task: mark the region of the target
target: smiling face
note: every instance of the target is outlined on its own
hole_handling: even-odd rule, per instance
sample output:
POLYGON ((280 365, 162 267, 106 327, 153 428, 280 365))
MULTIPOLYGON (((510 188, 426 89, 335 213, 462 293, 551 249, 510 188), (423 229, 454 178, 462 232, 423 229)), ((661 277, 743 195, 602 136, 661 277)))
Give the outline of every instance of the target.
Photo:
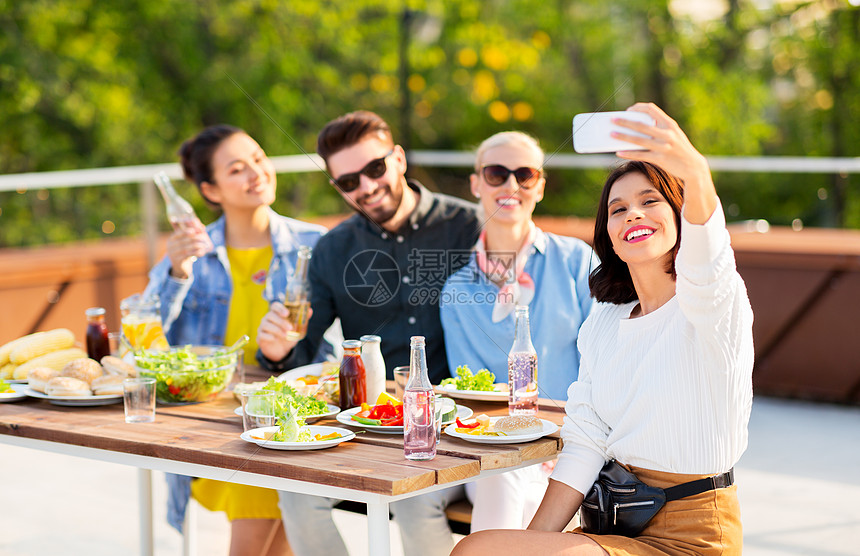
POLYGON ((675 214, 672 207, 666 199, 644 175, 638 172, 631 172, 618 179, 612 186, 609 193, 607 207, 608 211, 607 232, 613 249, 620 259, 630 266, 655 262, 665 264, 672 257, 678 238, 678 230, 675 214))
POLYGON ((520 223, 530 220, 536 205, 543 197, 546 179, 541 175, 532 182, 518 183, 512 172, 500 186, 493 186, 488 183, 480 169, 488 166, 499 165, 513 171, 523 167, 527 168, 540 169, 543 163, 543 153, 536 147, 517 141, 512 141, 487 148, 480 154, 480 158, 477 162, 477 170, 470 178, 471 191, 479 200, 486 215, 492 220, 498 222, 520 223))
POLYGON ((245 133, 235 133, 222 141, 214 152, 211 159, 212 181, 201 183, 201 191, 207 199, 221 205, 226 211, 231 208, 244 209, 254 209, 263 205, 268 206, 274 202, 276 190, 276 178, 273 165, 257 142, 245 133))
POLYGON ((329 156, 327 160, 328 169, 335 181, 344 175, 359 172, 375 159, 383 159, 385 163, 385 171, 379 178, 372 178, 364 173, 359 174, 359 186, 352 191, 345 192, 335 186, 341 195, 352 207, 380 225, 384 224, 394 217, 403 199, 403 190, 405 184, 406 161, 404 152, 401 147, 377 136, 370 136, 329 156))

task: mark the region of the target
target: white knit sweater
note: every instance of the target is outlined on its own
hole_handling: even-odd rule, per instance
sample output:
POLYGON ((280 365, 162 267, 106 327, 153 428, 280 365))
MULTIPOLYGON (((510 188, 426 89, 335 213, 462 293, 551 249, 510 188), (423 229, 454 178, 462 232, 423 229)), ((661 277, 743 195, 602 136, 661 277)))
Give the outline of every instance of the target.
POLYGON ((675 473, 715 474, 727 471, 737 462, 747 445, 747 428, 752 401, 751 377, 754 357, 752 334, 753 316, 744 283, 738 273, 720 205, 705 225, 693 225, 682 218, 681 245, 676 261, 676 296, 654 312, 630 320, 629 316, 637 301, 623 305, 599 304, 580 329, 579 346, 582 355, 579 379, 570 386, 563 429, 564 448, 552 477, 584 494, 589 490, 604 462, 613 459, 638 467, 675 473))

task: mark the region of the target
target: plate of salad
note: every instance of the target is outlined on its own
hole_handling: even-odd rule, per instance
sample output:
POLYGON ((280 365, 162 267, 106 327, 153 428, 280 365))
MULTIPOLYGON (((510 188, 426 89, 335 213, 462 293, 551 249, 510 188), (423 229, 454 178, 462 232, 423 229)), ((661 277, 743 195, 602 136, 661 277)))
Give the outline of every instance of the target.
MULTIPOLYGON (((331 417, 336 415, 340 412, 340 408, 338 406, 330 404, 325 404, 326 409, 325 413, 315 414, 311 414, 303 415, 305 422, 308 423, 316 421, 323 418, 331 417)), ((240 406, 234 409, 234 413, 238 416, 242 416, 242 407, 240 406)))
POLYGON ((458 399, 481 401, 508 401, 508 383, 495 383, 495 375, 486 369, 482 369, 473 374, 467 365, 462 365, 456 368, 457 376, 445 379, 435 388, 436 392, 458 399))
POLYGON ((10 385, 7 381, 0 379, 0 402, 9 402, 19 400, 27 397, 22 388, 10 385))
MULTIPOLYGON (((339 412, 339 406, 328 404, 318 398, 301 394, 291 384, 281 381, 275 377, 270 377, 267 382, 262 384, 259 390, 272 391, 276 393, 276 414, 281 418, 286 419, 292 410, 296 411, 293 418, 300 418, 307 422, 314 421, 324 417, 329 417, 335 415, 339 412)), ((241 407, 235 409, 237 415, 242 416, 241 407)))
POLYGON ((240 435, 241 439, 264 448, 279 450, 313 450, 331 447, 354 438, 355 433, 347 429, 336 427, 311 425, 298 428, 294 437, 282 436, 280 426, 263 427, 246 431, 240 435))

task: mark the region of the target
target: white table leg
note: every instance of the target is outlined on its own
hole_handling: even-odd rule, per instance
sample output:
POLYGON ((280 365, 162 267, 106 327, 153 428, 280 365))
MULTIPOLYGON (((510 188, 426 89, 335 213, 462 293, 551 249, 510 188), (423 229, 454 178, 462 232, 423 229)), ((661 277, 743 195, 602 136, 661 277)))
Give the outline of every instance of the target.
POLYGON ((152 482, 152 471, 148 469, 138 468, 139 512, 139 516, 140 552, 141 556, 153 556, 154 552, 153 539, 153 523, 152 482))
POLYGON ((373 503, 369 502, 367 506, 368 530, 369 554, 375 556, 390 556, 390 534, 389 511, 389 504, 386 502, 373 503))

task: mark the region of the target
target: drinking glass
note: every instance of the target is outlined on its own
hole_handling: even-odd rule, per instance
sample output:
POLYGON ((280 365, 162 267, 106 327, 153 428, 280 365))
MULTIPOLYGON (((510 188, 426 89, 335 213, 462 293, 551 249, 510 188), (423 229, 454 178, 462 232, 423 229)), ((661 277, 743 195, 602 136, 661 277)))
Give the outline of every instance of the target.
POLYGON ((271 426, 275 426, 275 392, 263 390, 257 390, 257 391, 243 392, 239 395, 242 407, 243 423, 243 427, 245 431, 258 428, 271 426))
POLYGON ((155 418, 155 406, 156 398, 155 394, 156 384, 156 378, 149 378, 139 377, 137 378, 128 378, 123 381, 123 394, 125 417, 126 423, 139 423, 154 422, 155 418))

